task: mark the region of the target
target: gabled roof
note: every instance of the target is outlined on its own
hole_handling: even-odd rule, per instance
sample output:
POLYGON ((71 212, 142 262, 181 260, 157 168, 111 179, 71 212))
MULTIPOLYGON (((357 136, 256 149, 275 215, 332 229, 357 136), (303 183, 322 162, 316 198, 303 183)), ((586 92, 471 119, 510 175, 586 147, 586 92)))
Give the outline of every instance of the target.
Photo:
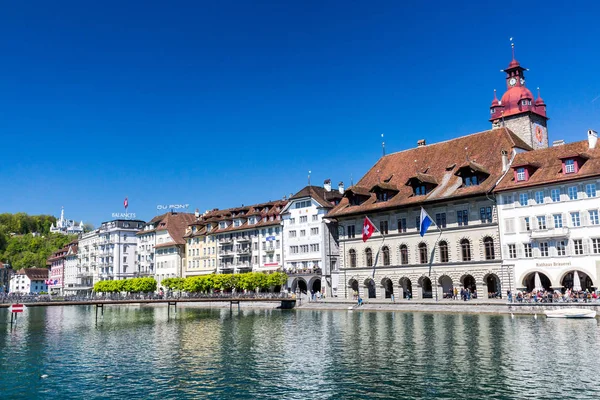
POLYGON ((535 171, 531 173, 527 181, 515 181, 512 171, 504 177, 495 190, 497 192, 519 188, 550 184, 564 182, 586 178, 600 176, 600 148, 589 149, 588 140, 581 141, 537 150, 530 152, 520 153, 516 155, 511 167, 513 169, 523 166, 531 165, 536 167, 535 171), (586 160, 576 173, 567 174, 563 174, 562 169, 563 160, 567 158, 574 158, 580 157, 586 160), (585 157, 580 156, 585 153, 585 157))
POLYGON ((31 280, 44 280, 48 279, 49 275, 49 270, 46 268, 24 268, 26 269, 22 269, 17 272, 18 275, 25 275, 31 280))
POLYGON ((491 190, 502 175, 502 149, 510 153, 514 149, 532 150, 532 149, 507 128, 500 128, 473 134, 442 142, 413 148, 381 157, 375 164, 361 179, 356 186, 363 188, 371 188, 380 182, 381 177, 390 177, 388 183, 397 186, 400 191, 389 200, 377 202, 374 194, 370 193, 371 198, 359 205, 351 205, 347 196, 329 213, 328 217, 339 217, 388 209, 430 203, 469 196, 483 195, 491 190), (469 161, 473 162, 479 168, 489 172, 489 177, 478 185, 470 186, 463 186, 462 178, 455 175, 454 166, 463 165, 469 161), (426 195, 415 196, 411 187, 405 185, 411 177, 438 184, 426 195))
POLYGON ((324 187, 312 186, 306 186, 298 192, 289 198, 290 202, 297 199, 306 198, 310 197, 316 201, 321 207, 328 208, 334 208, 335 202, 340 200, 344 196, 337 190, 333 190, 327 191, 324 187))

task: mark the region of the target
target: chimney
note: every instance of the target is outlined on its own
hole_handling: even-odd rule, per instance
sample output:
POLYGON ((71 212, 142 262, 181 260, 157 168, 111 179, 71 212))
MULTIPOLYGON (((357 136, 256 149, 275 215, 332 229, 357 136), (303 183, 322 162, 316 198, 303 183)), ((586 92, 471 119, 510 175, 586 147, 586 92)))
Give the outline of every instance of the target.
POLYGON ((199 211, 200 210, 196 208, 195 211, 195 218, 198 219, 200 215, 199 211))
POLYGON ((502 158, 502 172, 503 172, 507 171, 508 167, 508 153, 506 150, 502 150, 501 152, 502 158))
POLYGON ((564 140, 560 139, 561 140, 554 140, 552 143, 552 147, 554 147, 561 146, 565 144, 564 140))
POLYGON ((328 192, 332 191, 331 190, 331 179, 326 179, 324 182, 324 189, 328 192))
POLYGON ((589 131, 588 129, 588 141, 589 147, 590 149, 594 149, 596 145, 598 139, 598 135, 596 131, 590 129, 589 131))
POLYGON ((343 181, 340 181, 338 185, 338 189, 340 194, 344 194, 344 185, 343 181))
POLYGON ((426 144, 426 143, 425 139, 421 139, 417 141, 417 146, 420 147, 425 146, 426 144))

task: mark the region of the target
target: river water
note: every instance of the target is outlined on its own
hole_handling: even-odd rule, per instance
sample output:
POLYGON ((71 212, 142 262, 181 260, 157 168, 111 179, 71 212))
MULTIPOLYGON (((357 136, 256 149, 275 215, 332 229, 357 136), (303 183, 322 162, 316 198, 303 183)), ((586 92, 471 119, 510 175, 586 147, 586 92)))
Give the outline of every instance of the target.
POLYGON ((568 320, 474 314, 441 314, 392 312, 244 309, 230 313, 228 309, 181 308, 168 319, 166 306, 107 306, 103 315, 95 323, 95 309, 89 305, 63 307, 29 308, 11 329, 8 310, 0 309, 0 394, 7 399, 85 398, 147 399, 250 398, 279 399, 368 399, 372 398, 419 399, 485 399, 600 398, 600 328, 597 320, 568 320))

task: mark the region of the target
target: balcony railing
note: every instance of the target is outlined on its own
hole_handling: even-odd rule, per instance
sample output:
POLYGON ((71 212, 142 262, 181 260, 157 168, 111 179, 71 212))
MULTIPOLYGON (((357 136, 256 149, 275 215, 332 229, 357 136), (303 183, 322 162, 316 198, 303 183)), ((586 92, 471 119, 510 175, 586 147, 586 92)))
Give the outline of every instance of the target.
POLYGON ((552 238, 569 237, 570 231, 568 227, 561 227, 559 228, 537 229, 530 231, 530 235, 531 239, 541 239, 552 238))
POLYGON ((218 244, 223 245, 229 244, 233 242, 233 239, 231 238, 222 238, 218 240, 218 244))
POLYGON ((250 236, 240 236, 242 237, 238 237, 237 240, 239 242, 248 242, 252 239, 251 238, 250 236))

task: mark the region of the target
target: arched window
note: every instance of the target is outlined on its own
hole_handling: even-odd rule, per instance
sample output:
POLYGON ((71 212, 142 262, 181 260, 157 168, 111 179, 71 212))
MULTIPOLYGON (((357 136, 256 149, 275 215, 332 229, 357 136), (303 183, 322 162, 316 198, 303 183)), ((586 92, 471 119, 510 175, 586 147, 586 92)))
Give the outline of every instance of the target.
POLYGON ((408 250, 407 246, 403 244, 403 245, 400 246, 401 265, 407 265, 408 263, 408 250))
POLYGON ((425 243, 421 243, 418 245, 419 255, 419 261, 421 264, 425 264, 429 261, 427 261, 428 257, 427 250, 427 246, 425 243))
POLYGON ((390 257, 389 248, 386 246, 385 245, 382 249, 383 263, 383 265, 388 266, 390 265, 390 257))
POLYGON ((441 241, 442 242, 439 242, 440 260, 443 264, 444 263, 450 262, 449 261, 448 245, 446 241, 441 241))
POLYGON ((357 260, 356 256, 356 252, 354 249, 350 249, 349 251, 350 265, 351 268, 356 268, 356 264, 357 260))
POLYGON ((485 237, 484 240, 484 245, 485 259, 487 260, 491 260, 495 259, 494 242, 492 238, 490 237, 485 237))
POLYGON ((373 259, 372 250, 369 248, 368 247, 365 251, 366 259, 366 266, 369 267, 373 266, 373 259))
POLYGON ((460 241, 461 249, 462 261, 471 261, 471 248, 470 243, 468 239, 463 239, 460 241))

